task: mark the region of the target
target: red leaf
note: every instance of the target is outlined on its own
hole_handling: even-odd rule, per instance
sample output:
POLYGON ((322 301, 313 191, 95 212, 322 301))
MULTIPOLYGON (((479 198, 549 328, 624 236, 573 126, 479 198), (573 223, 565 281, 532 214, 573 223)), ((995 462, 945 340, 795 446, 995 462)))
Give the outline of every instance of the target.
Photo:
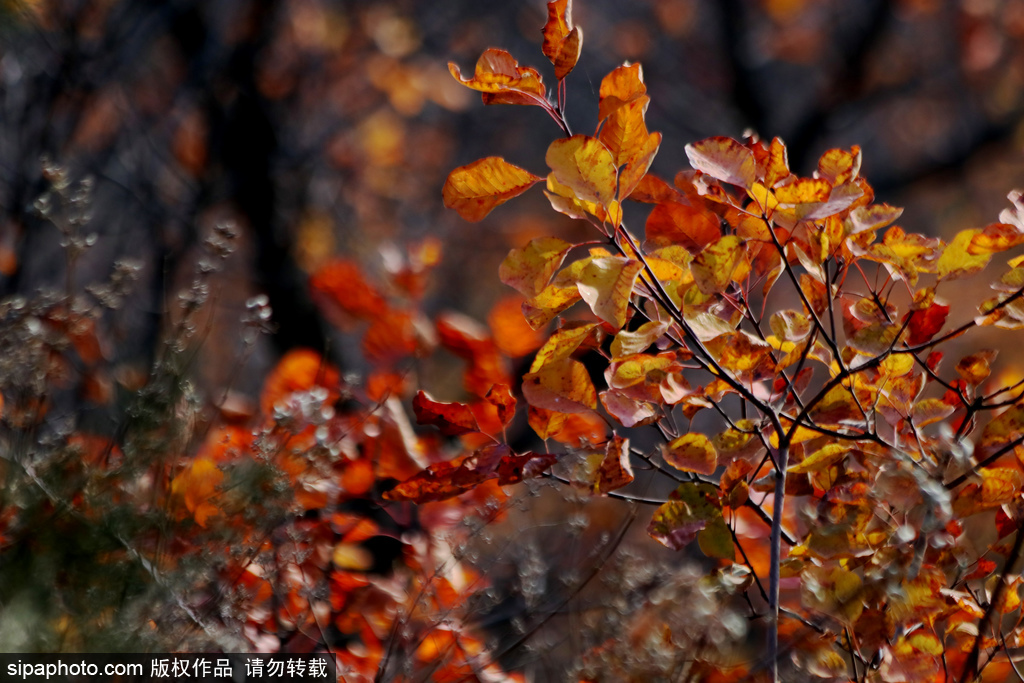
POLYGON ((480 430, 472 411, 467 405, 455 402, 447 403, 435 401, 421 389, 413 400, 413 408, 418 424, 437 426, 443 434, 450 436, 456 436, 480 430))
POLYGON ((909 331, 908 343, 913 346, 929 342, 939 331, 945 323, 950 307, 939 303, 933 303, 928 308, 921 310, 913 310, 903 317, 905 323, 909 317, 908 331, 909 331))

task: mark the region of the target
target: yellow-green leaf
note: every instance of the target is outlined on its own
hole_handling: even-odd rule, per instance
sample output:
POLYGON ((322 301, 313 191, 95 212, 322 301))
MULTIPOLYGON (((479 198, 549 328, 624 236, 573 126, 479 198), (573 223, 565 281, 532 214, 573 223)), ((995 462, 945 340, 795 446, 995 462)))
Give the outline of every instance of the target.
POLYGON ((991 258, 991 253, 971 254, 968 249, 975 237, 982 232, 978 229, 967 229, 959 232, 943 251, 936 264, 936 272, 939 280, 953 280, 968 276, 980 271, 988 264, 991 258))

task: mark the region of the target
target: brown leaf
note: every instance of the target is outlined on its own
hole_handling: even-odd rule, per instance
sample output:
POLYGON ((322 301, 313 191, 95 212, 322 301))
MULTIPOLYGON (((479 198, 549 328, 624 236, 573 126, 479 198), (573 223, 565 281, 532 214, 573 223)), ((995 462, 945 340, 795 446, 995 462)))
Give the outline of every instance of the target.
POLYGON ((674 245, 682 245, 692 254, 696 255, 706 247, 721 238, 720 222, 717 216, 710 212, 675 201, 658 203, 649 214, 645 227, 646 242, 655 247, 674 245))
POLYGON ((686 146, 685 151, 692 167, 720 181, 750 189, 756 181, 757 166, 753 153, 739 142, 731 138, 723 137, 712 137, 686 146))
POLYGON ((565 256, 572 247, 571 243, 552 237, 540 237, 530 241, 525 247, 512 249, 499 267, 499 278, 505 284, 517 290, 529 299, 538 295, 548 284, 560 266, 565 256))

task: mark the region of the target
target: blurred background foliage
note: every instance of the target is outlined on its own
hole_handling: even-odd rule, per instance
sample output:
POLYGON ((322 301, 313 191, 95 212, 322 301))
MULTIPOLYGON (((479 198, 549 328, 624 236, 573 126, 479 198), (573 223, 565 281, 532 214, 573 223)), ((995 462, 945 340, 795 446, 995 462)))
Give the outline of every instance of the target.
MULTIPOLYGON (((471 226, 441 206, 440 189, 450 169, 491 153, 538 173, 557 126, 536 107, 484 107, 448 75, 448 60, 468 70, 485 48, 498 45, 545 71, 538 48, 545 12, 543 0, 501 2, 385 0, 1 0, 0 5, 0 297, 34 297, 41 291, 74 293, 118 274, 116 263, 131 259, 137 284, 122 304, 94 319, 95 329, 69 338, 81 363, 94 368, 54 394, 49 416, 72 421, 72 429, 115 435, 131 408, 121 397, 142 387, 181 318, 177 292, 190 290, 212 226, 232 221, 238 253, 205 276, 210 303, 189 321, 206 339, 189 371, 198 395, 219 397, 222 415, 242 422, 259 412, 259 393, 269 370, 286 352, 305 347, 320 351, 349 379, 368 375, 402 344, 414 351, 422 332, 410 319, 372 329, 360 313, 398 296, 431 316, 456 309, 493 328, 505 354, 523 364, 539 343, 517 319, 518 301, 497 281, 497 266, 510 249, 542 234, 585 240, 586 229, 552 212, 539 191, 471 226), (256 339, 246 333, 246 301, 265 293, 277 331, 256 339), (78 181, 91 177, 85 215, 68 218, 78 181), (71 183, 54 195, 55 162, 71 183)), ((1024 185, 1024 0, 637 0, 576 0, 575 19, 585 30, 583 57, 568 81, 568 119, 576 132, 596 126, 596 89, 603 75, 626 60, 642 62, 651 100, 647 125, 666 136, 652 171, 669 179, 684 165, 683 145, 711 135, 783 137, 794 173, 808 175, 825 149, 859 144, 878 200, 905 207, 904 228, 941 236, 994 221, 1010 189, 1024 185)), ((666 582, 643 554, 662 551, 648 547, 607 560, 626 508, 608 500, 587 503, 557 495, 533 501, 492 535, 532 528, 523 545, 499 558, 489 544, 463 544, 490 572, 496 591, 476 608, 484 627, 509 634, 497 652, 514 652, 534 630, 528 617, 546 595, 554 595, 552 643, 542 658, 549 671, 620 631, 621 615, 635 615, 630 632, 643 643, 661 605, 692 600, 693 576, 683 573, 666 582), (558 594, 607 562, 601 585, 620 589, 608 611, 566 613, 558 594), (587 626, 591 643, 565 642, 565 623, 587 626), (560 557, 546 553, 573 527, 576 540, 560 557)), ((450 401, 464 394, 463 361, 450 352, 415 361, 416 384, 450 401)), ((20 545, 10 563, 32 580, 31 550, 20 545)), ((611 668, 629 657, 610 643, 602 661, 611 668)), ((82 552, 108 553, 107 539, 84 539, 82 552)), ((473 328, 462 318, 448 318, 457 336, 473 328)), ((129 584, 139 596, 152 589, 136 575, 129 584)), ((174 415, 174 395, 154 415, 174 415)), ((592 602, 601 596, 594 584, 580 594, 592 602)), ((12 335, 4 348, 25 347, 12 335)))
MULTIPOLYGON (((446 61, 468 69, 485 47, 503 45, 525 63, 533 63, 546 10, 540 0, 496 3, 395 1, 217 0, 210 2, 126 0, 4 0, 0 20, 0 294, 25 293, 63 279, 57 234, 31 207, 44 187, 40 159, 51 158, 96 181, 90 229, 103 239, 78 262, 81 284, 103 278, 118 257, 140 259, 143 287, 113 325, 121 332, 109 358, 127 376, 151 358, 168 298, 193 259, 198 235, 212 222, 231 218, 241 226, 243 254, 226 274, 214 324, 231 326, 249 295, 266 292, 279 330, 253 357, 247 392, 279 353, 299 345, 323 349, 346 370, 358 371, 364 363, 356 343, 325 323, 311 301, 306 277, 338 254, 371 269, 401 269, 407 245, 439 240, 443 255, 425 304, 431 310, 452 306, 482 319, 504 293, 493 273, 508 249, 540 234, 570 234, 580 228, 548 211, 541 193, 472 227, 440 206, 439 190, 449 169, 489 153, 538 170, 555 125, 535 108, 495 107, 482 111, 478 99, 447 75, 446 61)), ((604 73, 625 60, 642 62, 651 97, 648 125, 666 136, 653 170, 669 178, 683 165, 683 145, 710 135, 739 135, 748 130, 787 141, 793 172, 808 174, 824 149, 861 145, 865 170, 881 200, 905 208, 904 227, 934 234, 993 221, 1009 188, 1023 185, 1024 3, 1017 0, 873 0, 855 3, 821 0, 647 0, 628 3, 576 2, 576 21, 586 29, 584 57, 569 82, 569 118, 576 131, 596 126, 595 89, 604 73)), ((230 342, 210 347, 202 370, 209 386, 225 382, 223 355, 238 353, 230 342)))

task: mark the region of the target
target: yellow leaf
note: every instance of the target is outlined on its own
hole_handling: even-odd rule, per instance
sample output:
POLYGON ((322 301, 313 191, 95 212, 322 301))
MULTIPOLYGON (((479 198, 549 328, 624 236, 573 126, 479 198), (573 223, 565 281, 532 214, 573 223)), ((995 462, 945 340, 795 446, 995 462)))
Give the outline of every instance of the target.
POLYGON ((789 467, 787 471, 791 473, 802 474, 823 470, 843 459, 848 451, 850 450, 848 446, 837 444, 828 444, 806 457, 801 462, 789 467))
POLYGON ((539 294, 523 303, 523 313, 527 321, 533 329, 539 329, 549 323, 556 315, 581 299, 578 288, 573 285, 567 285, 554 282, 545 287, 539 294))
POLYGON ((635 281, 643 266, 641 262, 621 257, 610 256, 591 260, 582 271, 577 281, 577 286, 582 297, 590 306, 595 315, 617 328, 621 328, 625 324, 627 310, 635 281))
POLYGON ((643 352, 668 331, 669 326, 668 322, 649 321, 633 331, 622 330, 615 337, 611 344, 611 356, 616 359, 643 352))
POLYGON ((538 370, 524 375, 522 387, 524 397, 531 406, 560 413, 576 413, 594 410, 597 404, 597 394, 586 368, 578 361, 568 358, 563 358, 545 365, 538 370))
POLYGON ((499 267, 499 277, 503 283, 517 290, 528 298, 534 297, 544 289, 560 266, 565 256, 572 247, 571 243, 552 237, 541 237, 532 240, 523 248, 512 249, 499 267))
POLYGON ((442 191, 444 205, 448 208, 453 208, 466 220, 473 222, 480 221, 497 206, 524 192, 541 179, 525 170, 506 162, 501 157, 488 157, 455 169, 449 174, 442 191))
POLYGON ((977 235, 982 232, 978 229, 961 230, 944 249, 936 264, 936 272, 939 280, 953 280, 968 276, 980 271, 988 264, 991 258, 991 253, 971 254, 969 250, 969 246, 977 235))
POLYGON ((663 457, 667 463, 682 471, 708 475, 713 474, 717 467, 717 455, 714 446, 707 436, 697 433, 689 433, 675 439, 668 444, 663 457))
POLYGON ((189 467, 179 474, 172 480, 171 487, 172 494, 182 500, 188 510, 194 517, 197 524, 205 528, 207 518, 218 515, 220 510, 210 501, 216 494, 224 478, 224 474, 213 460, 207 457, 200 457, 193 460, 189 467))
POLYGON ((575 197, 583 201, 589 201, 608 207, 616 195, 617 171, 612 154, 605 145, 595 138, 584 135, 575 135, 569 138, 561 138, 552 142, 546 153, 546 162, 552 170, 556 180, 571 189, 575 197))
POLYGON ((538 351, 530 368, 530 372, 535 372, 545 365, 561 359, 570 357, 582 343, 586 340, 597 325, 596 323, 570 323, 553 334, 538 351))
POLYGON ((988 226, 973 237, 968 247, 968 252, 973 255, 990 254, 1002 252, 1024 243, 1024 233, 1015 226, 1002 223, 995 223, 988 226))
POLYGON ((699 290, 706 295, 714 294, 724 291, 732 279, 732 275, 745 251, 745 247, 741 238, 734 235, 728 235, 722 237, 707 247, 696 256, 690 266, 691 272, 699 290))

